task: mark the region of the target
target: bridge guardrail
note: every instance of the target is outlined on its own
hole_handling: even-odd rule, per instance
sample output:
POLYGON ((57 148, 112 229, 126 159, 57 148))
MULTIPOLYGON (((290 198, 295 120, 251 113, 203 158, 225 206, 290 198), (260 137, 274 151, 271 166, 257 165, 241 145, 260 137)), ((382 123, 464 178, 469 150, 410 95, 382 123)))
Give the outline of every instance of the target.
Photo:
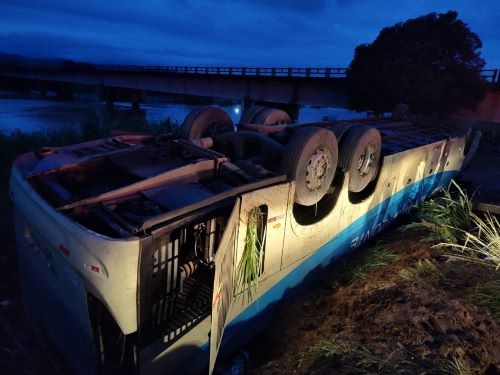
MULTIPOLYGON (((60 69, 48 68, 38 68, 34 70, 44 70, 83 71, 90 71, 94 70, 132 72, 156 72, 161 73, 203 75, 226 76, 259 77, 279 77, 302 78, 311 78, 326 79, 345 78, 347 73, 348 68, 336 68, 332 67, 314 68, 292 67, 226 67, 204 66, 150 66, 128 65, 93 65, 87 64, 83 67, 78 65, 60 69)), ((500 85, 500 72, 498 68, 495 69, 484 69, 480 70, 480 76, 486 81, 493 85, 500 85)), ((30 70, 30 68, 20 68, 20 70, 30 70)))
MULTIPOLYGON (((211 75, 224 76, 272 77, 314 78, 320 78, 324 79, 335 78, 345 78, 347 73, 348 68, 341 68, 323 67, 325 68, 277 67, 273 68, 267 67, 224 67, 202 66, 162 66, 110 65, 95 65, 94 67, 98 69, 107 70, 136 71, 164 72, 168 73, 179 74, 211 75)), ((480 72, 481 77, 492 84, 499 83, 500 80, 499 69, 482 69, 480 72)))
POLYGON ((263 67, 218 67, 196 66, 125 66, 95 65, 94 67, 98 69, 107 70, 136 71, 161 72, 179 74, 213 75, 224 76, 274 77, 315 78, 343 78, 346 76, 347 68, 294 68, 290 67, 286 68, 282 67, 273 68, 263 67))

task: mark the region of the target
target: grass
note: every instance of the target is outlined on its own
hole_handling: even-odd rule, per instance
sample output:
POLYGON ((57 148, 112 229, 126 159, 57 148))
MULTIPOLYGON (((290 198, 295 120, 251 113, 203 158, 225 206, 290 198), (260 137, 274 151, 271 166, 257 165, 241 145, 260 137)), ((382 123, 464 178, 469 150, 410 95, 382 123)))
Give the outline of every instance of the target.
POLYGON ((308 353, 313 361, 322 358, 332 358, 333 356, 342 354, 349 351, 349 347, 341 342, 334 340, 330 340, 322 339, 317 343, 310 347, 308 353))
POLYGON ((412 281, 418 278, 429 276, 440 273, 438 266, 436 262, 430 259, 421 259, 416 262, 414 266, 405 268, 400 270, 398 274, 401 279, 405 281, 412 281))
POLYGON ((298 369, 320 368, 324 367, 336 357, 346 356, 351 350, 351 349, 346 343, 338 341, 334 339, 322 339, 311 346, 306 353, 302 353, 297 357, 298 361, 296 366, 298 369))
POLYGON ((347 276, 349 280, 360 279, 364 278, 369 273, 373 270, 377 269, 381 267, 386 266, 391 263, 396 259, 400 258, 400 255, 391 252, 385 248, 381 242, 378 242, 374 247, 367 249, 365 253, 361 256, 358 264, 355 264, 353 268, 346 271, 351 274, 347 276))
POLYGON ((460 358, 456 358, 446 361, 441 368, 442 372, 442 374, 453 375, 470 375, 471 373, 470 369, 467 366, 460 358))
POLYGON ((488 213, 479 215, 472 211, 472 203, 466 192, 452 179, 448 188, 444 190, 443 197, 433 199, 423 204, 422 209, 422 218, 426 221, 425 226, 430 228, 436 239, 441 241, 436 247, 446 247, 455 250, 454 257, 475 263, 479 263, 493 267, 498 271, 500 267, 500 222, 496 217, 488 213))
POLYGON ((124 121, 113 120, 109 122, 103 122, 98 119, 96 115, 88 115, 86 119, 72 127, 63 127, 51 128, 34 132, 25 132, 17 130, 9 134, 0 132, 0 166, 2 170, 9 169, 12 162, 16 156, 24 152, 36 150, 45 146, 62 146, 104 137, 109 136, 112 131, 121 130, 131 132, 136 132, 153 134, 170 133, 178 134, 180 127, 178 123, 170 117, 160 122, 153 122, 138 118, 130 118, 124 121))
POLYGON ((462 237, 463 231, 471 228, 472 203, 466 192, 453 179, 447 188, 443 192, 443 196, 429 200, 423 203, 421 211, 421 215, 424 221, 434 225, 429 226, 433 235, 438 241, 447 242, 458 242, 462 237))
POLYGON ((464 230, 460 230, 465 239, 463 244, 454 242, 439 244, 443 246, 448 246, 459 251, 460 254, 455 256, 459 258, 493 267, 498 271, 500 268, 500 223, 496 217, 488 213, 482 216, 471 213, 470 215, 472 224, 474 229, 468 231, 464 230))
POLYGON ((350 373, 402 374, 416 374, 441 375, 445 374, 450 375, 470 375, 470 370, 464 361, 457 357, 449 359, 434 362, 420 358, 409 352, 400 346, 392 353, 388 356, 384 358, 374 353, 366 345, 351 344, 335 339, 322 339, 308 348, 310 349, 298 357, 297 369, 307 369, 312 371, 335 367, 340 365, 342 369, 349 370, 350 373))
POLYGON ((250 302, 253 298, 253 292, 258 288, 258 279, 261 268, 262 260, 262 245, 265 238, 265 234, 262 228, 258 227, 262 225, 262 213, 259 207, 256 207, 248 212, 248 220, 245 239, 245 246, 236 270, 235 283, 235 289, 237 293, 247 291, 247 298, 250 302), (262 236, 258 235, 262 232, 262 236))
POLYGON ((487 307, 498 321, 500 321, 500 279, 482 283, 468 290, 466 296, 475 304, 481 306, 487 307))
POLYGON ((388 265, 401 257, 403 255, 392 252, 385 246, 386 240, 377 242, 374 246, 368 247, 363 247, 357 250, 348 256, 340 259, 331 266, 330 274, 335 275, 334 280, 335 283, 348 284, 358 279, 363 279, 371 272, 388 265))

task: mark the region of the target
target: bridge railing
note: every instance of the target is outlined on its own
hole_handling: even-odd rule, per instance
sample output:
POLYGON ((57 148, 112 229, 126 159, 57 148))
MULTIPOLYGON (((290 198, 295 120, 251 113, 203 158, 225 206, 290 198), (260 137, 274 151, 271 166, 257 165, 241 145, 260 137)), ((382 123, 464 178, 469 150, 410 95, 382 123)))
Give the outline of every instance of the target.
MULTIPOLYGON (((319 78, 323 79, 338 78, 345 78, 348 68, 339 68, 323 67, 325 68, 277 67, 273 68, 267 67, 222 67, 200 66, 148 66, 126 65, 96 65, 95 68, 105 70, 161 72, 176 74, 211 75, 222 76, 275 77, 310 78, 319 78)), ((482 69, 480 72, 481 77, 488 82, 494 84, 500 82, 499 69, 482 69)))
MULTIPOLYGON (((316 68, 286 67, 227 67, 193 66, 151 66, 129 65, 96 65, 84 64, 61 68, 65 71, 90 71, 97 70, 108 71, 137 72, 163 72, 173 74, 209 75, 220 76, 267 77, 314 78, 322 79, 345 78, 347 74, 347 68, 334 68, 330 67, 316 68)), ((498 68, 496 69, 484 69, 480 70, 480 76, 486 81, 494 85, 500 85, 500 72, 498 68)), ((35 70, 43 70, 54 71, 59 69, 49 68, 39 68, 35 70)), ((16 68, 16 70, 34 70, 29 68, 16 68)))
POLYGON ((196 66, 122 66, 97 65, 95 68, 105 70, 135 71, 160 72, 179 74, 211 75, 226 76, 273 77, 287 77, 320 78, 343 78, 346 76, 347 68, 294 68, 290 67, 286 68, 282 67, 273 68, 263 67, 218 67, 196 66))

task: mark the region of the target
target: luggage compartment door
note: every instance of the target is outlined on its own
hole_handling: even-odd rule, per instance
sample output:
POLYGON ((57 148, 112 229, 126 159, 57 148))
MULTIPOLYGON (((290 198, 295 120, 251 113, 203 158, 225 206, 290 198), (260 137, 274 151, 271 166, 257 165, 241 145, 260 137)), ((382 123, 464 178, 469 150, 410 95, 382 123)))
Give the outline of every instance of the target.
POLYGON ((214 368, 224 329, 228 312, 234 299, 233 294, 235 266, 240 210, 241 199, 237 198, 218 248, 214 258, 215 267, 214 282, 212 305, 212 315, 210 345, 210 362, 209 373, 211 374, 214 368))

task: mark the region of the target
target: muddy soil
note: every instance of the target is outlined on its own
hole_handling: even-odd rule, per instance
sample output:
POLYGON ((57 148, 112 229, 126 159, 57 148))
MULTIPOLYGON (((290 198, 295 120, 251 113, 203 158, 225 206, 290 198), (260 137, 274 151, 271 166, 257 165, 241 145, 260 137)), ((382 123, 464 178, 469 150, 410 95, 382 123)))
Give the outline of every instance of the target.
MULTIPOLYGON (((323 282, 310 293, 299 299, 282 304, 276 317, 267 330, 247 347, 250 359, 248 365, 250 374, 295 374, 326 373, 331 374, 390 373, 458 373, 455 368, 459 365, 473 373, 500 374, 500 323, 488 309, 472 303, 469 295, 474 286, 500 279, 498 272, 443 255, 443 251, 432 248, 426 231, 408 231, 394 235, 381 245, 389 252, 397 255, 390 264, 381 266, 347 283, 342 282, 343 266, 357 267, 349 263, 333 268, 323 282), (436 267, 408 279, 403 279, 404 271, 417 268, 426 259, 436 267)), ((354 259, 362 253, 371 250, 366 248, 353 255, 354 259)))

